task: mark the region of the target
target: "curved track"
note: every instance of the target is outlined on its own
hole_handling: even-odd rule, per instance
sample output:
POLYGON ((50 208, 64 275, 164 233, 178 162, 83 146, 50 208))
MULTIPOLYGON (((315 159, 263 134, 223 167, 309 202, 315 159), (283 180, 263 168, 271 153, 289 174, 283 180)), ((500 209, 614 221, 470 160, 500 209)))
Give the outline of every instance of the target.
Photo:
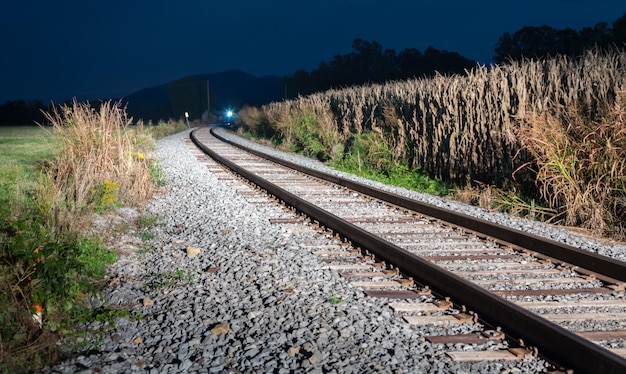
MULTIPOLYGON (((622 348, 611 351, 592 341, 609 341, 625 347, 626 332, 622 323, 626 316, 626 305, 623 300, 626 271, 625 263, 472 217, 429 205, 296 165, 254 151, 244 152, 240 146, 221 136, 219 142, 205 127, 191 133, 191 140, 208 155, 301 213, 350 242, 351 246, 376 257, 376 266, 356 264, 349 257, 354 253, 325 251, 325 260, 369 295, 404 300, 409 300, 427 292, 426 286, 442 297, 440 305, 455 304, 461 311, 454 319, 480 320, 491 326, 500 327, 509 338, 521 342, 520 352, 532 352, 535 347, 541 355, 566 368, 581 372, 623 373, 626 369, 625 353, 622 348), (584 319, 607 323, 582 329, 577 324, 584 319), (561 313, 569 307, 573 312, 561 313)), ((389 305, 397 311, 410 310, 415 304, 396 302, 389 305)), ((438 341, 471 341, 472 336, 460 337, 440 337, 438 341)), ((410 323, 425 323, 423 318, 410 315, 404 318, 410 323)))

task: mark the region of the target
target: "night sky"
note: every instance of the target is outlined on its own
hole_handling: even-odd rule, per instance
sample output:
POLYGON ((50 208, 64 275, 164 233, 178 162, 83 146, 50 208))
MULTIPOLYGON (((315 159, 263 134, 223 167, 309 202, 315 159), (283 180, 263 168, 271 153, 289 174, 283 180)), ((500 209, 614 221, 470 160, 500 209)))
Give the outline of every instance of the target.
POLYGON ((601 21, 610 25, 626 11, 624 0, 477 0, 420 1, 414 0, 186 0, 181 1, 143 0, 78 1, 16 0, 3 3, 0 12, 0 31, 3 46, 0 61, 0 103, 17 99, 61 102, 68 98, 89 99, 125 96, 140 89, 165 83, 189 75, 239 69, 256 76, 271 75, 284 76, 300 69, 312 70, 335 55, 350 53, 355 38, 378 42, 386 49, 416 48, 423 52, 430 45, 440 50, 455 52, 484 64, 491 61, 498 38, 505 32, 513 33, 523 27, 547 25, 556 29, 591 27, 601 21))

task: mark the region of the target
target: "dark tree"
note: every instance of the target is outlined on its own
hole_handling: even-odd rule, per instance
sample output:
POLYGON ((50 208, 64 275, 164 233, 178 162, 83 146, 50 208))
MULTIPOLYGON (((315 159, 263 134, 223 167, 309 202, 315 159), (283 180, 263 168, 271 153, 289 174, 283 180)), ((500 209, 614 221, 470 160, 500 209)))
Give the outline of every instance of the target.
POLYGON ((440 51, 430 45, 424 52, 423 61, 420 63, 422 67, 423 71, 422 75, 427 76, 431 76, 436 72, 446 75, 451 74, 461 74, 467 69, 473 68, 476 64, 474 61, 469 60, 455 52, 449 52, 444 50, 440 51))
POLYGON ((623 15, 615 21, 613 22, 612 27, 612 40, 615 44, 622 45, 626 42, 626 13, 623 13, 623 15))
POLYGON ((623 48, 626 41, 626 13, 614 22, 611 29, 606 22, 601 22, 592 27, 585 27, 578 31, 569 28, 558 30, 548 26, 534 27, 524 27, 513 34, 505 33, 500 37, 494 49, 495 53, 493 60, 496 64, 511 60, 518 60, 524 58, 534 58, 557 55, 578 56, 582 54, 587 50, 597 47, 604 48, 615 46, 623 48))
POLYGON ((592 48, 595 46, 606 46, 612 43, 612 32, 607 23, 601 22, 603 23, 597 23, 593 28, 587 27, 582 28, 578 34, 578 48, 576 52, 579 53, 587 49, 592 48))
POLYGON ((302 69, 295 72, 290 76, 283 78, 283 83, 285 87, 285 95, 288 97, 296 97, 303 94, 307 92, 315 92, 318 90, 310 74, 306 70, 302 69))
POLYGON ((505 33, 500 37, 495 49, 496 55, 493 59, 495 63, 503 63, 507 58, 518 60, 524 57, 531 58, 554 54, 558 53, 556 48, 561 44, 558 30, 552 28, 546 25, 538 27, 524 27, 513 34, 505 33))
POLYGON ((420 64, 424 61, 424 56, 421 51, 414 48, 410 48, 402 51, 398 54, 398 64, 401 74, 407 77, 418 77, 424 75, 424 68, 420 64))
POLYGON ((50 107, 45 105, 40 100, 31 100, 27 101, 23 100, 6 101, 4 105, 0 105, 0 126, 31 125, 38 123, 45 124, 45 115, 42 113, 51 109, 50 107))
POLYGON ((330 89, 370 83, 380 83, 391 80, 434 75, 436 71, 443 74, 464 73, 464 70, 475 66, 475 62, 467 59, 456 53, 438 50, 430 46, 424 53, 416 49, 407 49, 398 53, 393 49, 385 49, 376 41, 369 42, 362 39, 355 39, 352 46, 353 51, 344 55, 335 55, 330 62, 321 62, 318 67, 309 73, 303 70, 299 70, 292 75, 284 78, 284 83, 287 88, 287 97, 290 98, 330 89))

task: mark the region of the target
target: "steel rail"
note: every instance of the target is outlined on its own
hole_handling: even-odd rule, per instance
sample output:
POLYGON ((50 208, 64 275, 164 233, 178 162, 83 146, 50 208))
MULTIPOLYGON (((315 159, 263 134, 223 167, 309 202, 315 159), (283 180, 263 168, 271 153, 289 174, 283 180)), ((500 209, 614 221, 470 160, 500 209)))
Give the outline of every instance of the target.
POLYGON ((531 250, 573 265, 605 275, 619 281, 626 282, 626 263, 621 261, 580 249, 572 246, 481 219, 407 198, 388 192, 293 163, 261 152, 231 141, 211 130, 211 134, 223 141, 258 156, 287 167, 328 181, 365 194, 386 202, 492 237, 515 246, 531 250))
POLYGON ((203 144, 196 138, 194 129, 190 135, 192 142, 206 154, 233 171, 299 211, 351 241, 355 245, 368 250, 384 260, 397 266, 402 272, 427 285, 440 294, 451 297, 456 303, 468 305, 477 313, 480 319, 494 326, 500 326, 511 336, 524 339, 527 346, 536 346, 541 354, 570 369, 585 373, 624 373, 626 369, 626 359, 619 356, 531 312, 493 294, 486 290, 456 275, 362 229, 322 209, 275 185, 219 155, 203 144))

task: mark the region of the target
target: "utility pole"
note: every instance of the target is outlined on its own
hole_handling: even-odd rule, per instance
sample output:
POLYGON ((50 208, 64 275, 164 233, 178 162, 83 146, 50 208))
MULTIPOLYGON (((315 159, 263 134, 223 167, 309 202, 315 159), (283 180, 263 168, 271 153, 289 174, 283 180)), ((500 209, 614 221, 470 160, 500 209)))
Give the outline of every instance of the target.
POLYGON ((210 96, 209 85, 209 81, 208 79, 206 83, 207 91, 207 120, 211 121, 210 118, 210 96))

